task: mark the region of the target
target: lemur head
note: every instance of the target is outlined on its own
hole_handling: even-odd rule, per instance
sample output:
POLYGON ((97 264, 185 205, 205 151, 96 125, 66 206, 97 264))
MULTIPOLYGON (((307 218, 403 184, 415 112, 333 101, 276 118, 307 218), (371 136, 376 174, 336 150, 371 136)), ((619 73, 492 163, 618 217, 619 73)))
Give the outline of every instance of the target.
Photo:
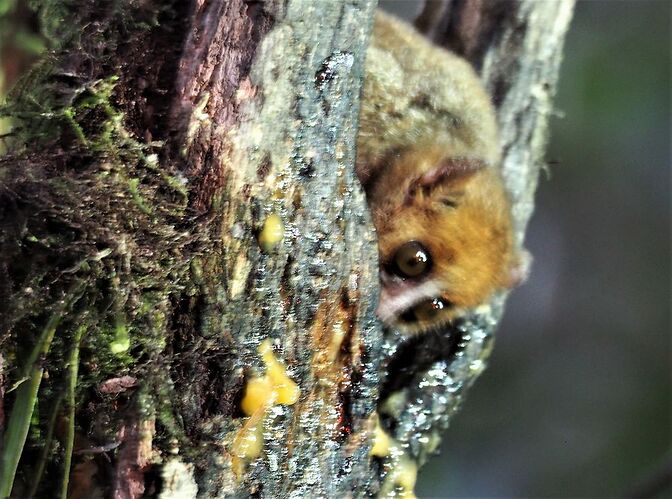
POLYGON ((396 191, 401 195, 389 197, 390 187, 372 185, 368 193, 371 198, 388 195, 387 199, 375 199, 373 216, 379 239, 381 291, 378 314, 383 321, 410 332, 450 321, 467 309, 485 302, 493 292, 512 286, 521 280, 518 276, 519 263, 514 251, 509 203, 501 180, 496 170, 478 159, 463 157, 443 157, 439 150, 434 153, 423 150, 394 155, 384 182, 398 182, 396 191), (432 166, 419 166, 417 161, 430 161, 432 166))

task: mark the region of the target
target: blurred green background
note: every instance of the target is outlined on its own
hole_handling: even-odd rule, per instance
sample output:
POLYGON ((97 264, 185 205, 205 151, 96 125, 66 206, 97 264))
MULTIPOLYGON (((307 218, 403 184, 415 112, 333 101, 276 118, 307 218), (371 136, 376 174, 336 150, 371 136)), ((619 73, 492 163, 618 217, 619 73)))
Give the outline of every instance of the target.
MULTIPOLYGON (((669 1, 579 1, 568 37, 555 106, 563 116, 551 120, 550 175, 542 175, 537 197, 537 208, 528 230, 526 246, 536 256, 530 281, 511 295, 488 369, 477 382, 445 436, 442 452, 421 471, 416 492, 421 497, 623 497, 633 495, 666 460, 670 468, 671 424, 670 257, 670 69, 671 8, 669 1)), ((381 2, 396 11, 414 12, 413 2, 381 2)), ((657 497, 672 497, 671 488, 657 497)))

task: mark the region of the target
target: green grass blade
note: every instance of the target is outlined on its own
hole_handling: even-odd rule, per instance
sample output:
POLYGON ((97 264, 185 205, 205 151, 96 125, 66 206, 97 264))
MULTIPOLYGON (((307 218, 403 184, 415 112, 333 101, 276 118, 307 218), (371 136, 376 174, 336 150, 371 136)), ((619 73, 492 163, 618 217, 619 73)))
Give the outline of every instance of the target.
POLYGON ((0 478, 0 497, 4 499, 10 495, 13 486, 15 475, 30 426, 31 418, 42 376, 43 369, 39 368, 32 373, 30 378, 19 386, 16 391, 16 397, 5 436, 2 460, 2 468, 0 478))
POLYGON ((75 410, 76 406, 75 401, 79 362, 80 342, 86 328, 84 324, 77 329, 75 335, 74 342, 69 361, 68 374, 67 399, 68 409, 68 418, 63 473, 63 478, 61 492, 61 499, 67 499, 67 495, 74 443, 75 429, 75 410))
POLYGON ((5 435, 0 478, 0 498, 6 498, 11 494, 16 472, 30 426, 37 395, 43 374, 43 369, 37 362, 40 356, 48 352, 58 324, 61 319, 62 310, 58 310, 51 317, 43 330, 37 343, 31 352, 26 365, 25 377, 27 378, 16 390, 16 396, 5 435))
POLYGON ((60 301, 56 309, 48 320, 26 362, 23 375, 24 381, 17 387, 15 400, 4 436, 4 444, 2 450, 2 460, 0 470, 0 499, 5 499, 11 494, 17 469, 31 424, 31 420, 44 370, 41 361, 48 353, 57 328, 64 315, 65 311, 80 297, 80 293, 84 286, 82 282, 78 280, 73 287, 67 297, 60 301))

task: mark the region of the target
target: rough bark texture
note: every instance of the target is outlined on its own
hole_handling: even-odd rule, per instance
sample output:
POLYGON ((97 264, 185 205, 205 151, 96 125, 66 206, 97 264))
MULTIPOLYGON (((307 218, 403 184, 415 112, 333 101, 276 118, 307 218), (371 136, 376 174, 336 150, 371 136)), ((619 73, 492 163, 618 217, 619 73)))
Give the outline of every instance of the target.
MULTIPOLYGON (((12 494, 18 497, 60 488, 73 497, 239 497, 365 497, 387 489, 397 462, 369 457, 375 407, 407 456, 422 462, 433 449, 468 386, 482 369, 503 298, 439 335, 409 338, 381 330, 374 317, 377 276, 375 239, 353 168, 359 86, 373 8, 373 0, 195 1, 132 1, 84 2, 53 0, 43 4, 40 16, 53 51, 15 90, 3 112, 16 122, 9 155, 0 158, 0 247, 3 405, 5 421, 2 485, 15 466, 8 448, 23 454, 12 494), (248 418, 240 409, 246 386, 272 369, 258 347, 266 338, 301 392, 295 404, 271 401, 248 418), (257 457, 244 457, 240 447, 258 422, 264 445, 257 457), (31 429, 25 447, 15 436, 31 429)), ((453 2, 431 30, 441 34, 446 26, 469 26, 450 42, 476 63, 497 99, 505 149, 504 172, 515 203, 521 241, 543 152, 562 39, 571 11, 571 2, 522 1, 517 3, 453 2)))

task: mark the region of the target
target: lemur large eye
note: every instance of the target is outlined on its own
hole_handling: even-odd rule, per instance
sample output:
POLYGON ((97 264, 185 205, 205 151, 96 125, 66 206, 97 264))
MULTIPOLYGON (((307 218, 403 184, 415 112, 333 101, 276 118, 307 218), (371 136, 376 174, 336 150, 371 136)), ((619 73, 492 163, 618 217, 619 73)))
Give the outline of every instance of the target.
POLYGON ((409 323, 414 322, 430 322, 438 317, 442 310, 447 309, 451 304, 440 298, 434 298, 422 302, 412 308, 405 311, 400 317, 401 321, 409 323))
POLYGON ((420 243, 416 241, 411 241, 401 246, 394 255, 393 264, 393 271, 401 277, 408 278, 416 278, 425 274, 430 270, 432 263, 430 255, 427 249, 420 243))
POLYGON ((434 299, 425 301, 416 306, 414 310, 416 318, 416 320, 425 322, 426 321, 431 321, 436 318, 443 309, 447 308, 448 304, 443 300, 439 298, 434 299))

